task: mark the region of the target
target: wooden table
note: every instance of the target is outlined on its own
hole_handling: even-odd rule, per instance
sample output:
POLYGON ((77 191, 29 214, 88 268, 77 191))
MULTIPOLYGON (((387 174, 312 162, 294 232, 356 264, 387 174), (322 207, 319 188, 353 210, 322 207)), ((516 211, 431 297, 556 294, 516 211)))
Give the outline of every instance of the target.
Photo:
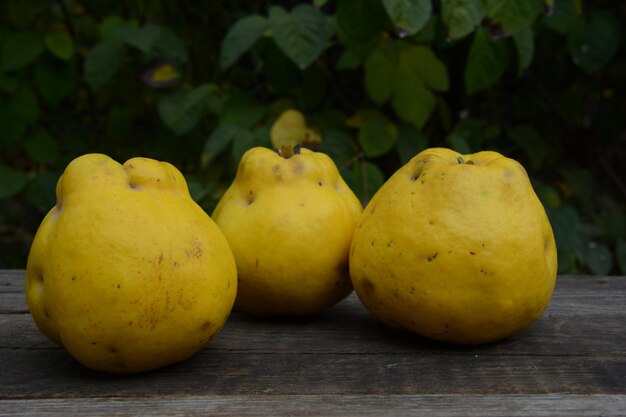
POLYGON ((120 377, 90 371, 76 362, 64 351, 43 337, 35 327, 27 310, 23 293, 24 271, 0 271, 0 415, 219 415, 318 415, 401 416, 406 415, 599 416, 626 415, 626 277, 559 277, 556 291, 549 309, 531 328, 509 339, 485 346, 466 348, 448 346, 385 327, 365 311, 354 295, 321 315, 300 319, 259 319, 234 311, 222 332, 197 356, 180 364, 140 375, 120 377))

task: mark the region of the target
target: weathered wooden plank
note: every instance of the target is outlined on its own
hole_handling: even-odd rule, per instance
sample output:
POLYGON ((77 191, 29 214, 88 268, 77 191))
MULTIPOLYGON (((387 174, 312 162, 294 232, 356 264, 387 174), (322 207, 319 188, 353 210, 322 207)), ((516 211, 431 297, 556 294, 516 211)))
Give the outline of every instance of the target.
POLYGON ((133 415, 152 416, 259 416, 366 416, 392 415, 398 417, 424 415, 433 417, 446 416, 476 417, 480 416, 541 417, 558 417, 623 416, 626 409, 626 395, 540 395, 536 396, 522 395, 507 396, 489 395, 430 395, 418 396, 396 395, 387 396, 373 395, 260 395, 214 396, 201 396, 127 399, 123 398, 112 398, 74 399, 70 402, 52 399, 36 400, 18 400, 0 401, 0 415, 43 417, 48 416, 99 416, 105 414, 109 416, 129 416, 133 415))
POLYGON ((24 290, 25 270, 0 270, 0 294, 8 292, 23 292, 24 290))
POLYGON ((108 396, 129 397, 184 395, 278 394, 282 395, 309 394, 369 394, 388 395, 395 394, 547 394, 558 393, 581 394, 624 394, 626 390, 626 361, 604 356, 585 357, 505 356, 462 354, 329 354, 222 352, 206 349, 194 358, 160 370, 128 377, 112 376, 87 370, 59 349, 16 350, 6 349, 0 357, 0 399, 39 398, 72 398, 108 396))
MULTIPOLYGON (((351 311, 331 311, 325 314, 297 322, 286 320, 263 320, 238 313, 232 315, 224 328, 208 347, 213 350, 265 353, 278 352, 307 353, 427 353, 454 352, 495 355, 603 355, 626 356, 626 313, 612 315, 599 320, 595 317, 575 317, 550 314, 543 317, 529 329, 500 342, 478 347, 455 347, 433 342, 415 335, 389 328, 380 323, 356 303, 350 303, 351 311)), ((10 349, 25 348, 30 349, 55 347, 36 328, 29 314, 0 315, 0 348, 10 349)))

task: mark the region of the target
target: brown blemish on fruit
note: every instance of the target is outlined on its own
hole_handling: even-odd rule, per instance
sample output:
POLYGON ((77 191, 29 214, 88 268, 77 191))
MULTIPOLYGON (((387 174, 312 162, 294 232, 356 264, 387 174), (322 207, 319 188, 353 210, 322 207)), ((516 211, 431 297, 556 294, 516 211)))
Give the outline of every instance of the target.
POLYGON ((188 258, 199 258, 201 257, 203 253, 203 249, 201 244, 198 240, 194 238, 191 243, 191 244, 190 248, 186 250, 187 259, 188 258))
POLYGON ((259 264, 259 259, 257 258, 255 263, 255 267, 258 268, 259 264))
POLYGON ((160 254, 158 258, 158 264, 161 264, 163 259, 163 254, 160 254))
POLYGON ((469 251, 470 256, 471 255, 475 255, 475 252, 471 251, 469 251))
POLYGON ((304 171, 304 167, 302 163, 298 162, 294 164, 293 168, 293 172, 296 174, 300 174, 304 171))
POLYGON ((432 255, 427 257, 428 262, 430 262, 437 258, 438 254, 439 253, 435 253, 432 255))
POLYGON ((251 192, 246 196, 246 202, 248 206, 249 206, 254 203, 255 199, 251 192))
POLYGON ((202 324, 200 329, 203 331, 207 331, 211 326, 212 325, 211 322, 207 321, 202 324))

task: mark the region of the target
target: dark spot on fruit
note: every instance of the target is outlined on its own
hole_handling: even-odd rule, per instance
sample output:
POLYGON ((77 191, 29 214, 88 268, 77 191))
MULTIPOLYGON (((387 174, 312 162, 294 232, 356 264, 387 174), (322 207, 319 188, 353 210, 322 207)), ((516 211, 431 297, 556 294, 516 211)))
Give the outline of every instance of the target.
POLYGON ((49 312, 45 309, 44 308, 44 313, 45 317, 49 319, 50 317, 50 316, 49 312))
POLYGON ((390 241, 387 243, 387 247, 391 247, 393 245, 393 241, 390 241))
POLYGON ((375 291, 375 285, 368 279, 364 279, 362 282, 362 286, 364 291, 370 293, 376 292, 375 291))
POLYGON ((304 207, 306 205, 304 203, 300 203, 300 207, 304 207))
POLYGON ((96 345, 96 343, 97 342, 93 341, 92 340, 91 345, 96 345))
POLYGON ((430 225, 434 225, 434 221, 430 220, 428 220, 428 224, 430 225))
POLYGON ((121 289, 121 285, 119 284, 117 284, 117 288, 120 289, 121 289))
POLYGON ((74 276, 72 276, 71 280, 74 281, 76 280, 76 277, 74 276))
POLYGON ((415 290, 415 288, 413 287, 410 288, 410 293, 413 294, 415 290))
POLYGON ((140 189, 139 188, 139 186, 133 182, 131 181, 129 181, 129 188, 136 190, 140 189))
POLYGON ((163 254, 160 254, 158 260, 158 262, 160 265, 163 259, 163 254))
POLYGON ((132 320, 131 322, 130 320, 128 323, 129 326, 132 326, 133 324, 132 320))
POLYGON ((256 267, 258 268, 259 264, 259 259, 257 257, 256 261, 255 266, 256 267))
POLYGON ((187 257, 190 258, 199 258, 201 257, 203 253, 203 249, 201 244, 197 239, 193 239, 191 243, 191 244, 190 248, 186 250, 187 257))
POLYGON ((160 182, 161 180, 162 179, 158 178, 157 177, 156 182, 160 182))
POLYGON ((320 181, 318 181, 318 186, 320 186, 320 187, 324 184, 320 181))
POLYGON ((470 256, 471 255, 475 255, 475 252, 471 251, 469 251, 470 256))
POLYGON ((466 163, 466 164, 471 165, 475 165, 474 161, 470 160, 469 159, 466 163))
POLYGON ((207 321, 202 324, 201 329, 203 331, 207 331, 211 326, 211 322, 207 321))
POLYGON ((371 242, 371 246, 374 246, 375 245, 375 241, 373 239, 371 242))
POLYGON ((439 253, 435 253, 432 255, 427 257, 428 262, 430 262, 437 258, 438 254, 439 253))
POLYGON ((110 347, 109 351, 112 353, 114 353, 114 354, 118 352, 116 348, 114 347, 110 347))
POLYGON ((398 293, 394 291, 394 298, 399 298, 399 294, 398 293))

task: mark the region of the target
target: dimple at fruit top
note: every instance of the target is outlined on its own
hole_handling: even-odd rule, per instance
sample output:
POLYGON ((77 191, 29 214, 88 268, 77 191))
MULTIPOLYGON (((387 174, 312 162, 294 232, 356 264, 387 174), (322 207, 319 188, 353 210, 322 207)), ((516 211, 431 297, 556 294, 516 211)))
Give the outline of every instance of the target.
POLYGON ((26 294, 29 308, 38 327, 47 337, 63 346, 79 361, 90 368, 115 373, 131 373, 153 369, 188 358, 202 348, 222 327, 232 307, 236 291, 236 268, 232 254, 223 235, 211 219, 191 198, 182 174, 170 164, 145 158, 134 158, 121 165, 105 155, 89 154, 76 159, 69 164, 57 185, 57 204, 45 217, 32 244, 26 272, 26 294))
POLYGON ((315 313, 338 302, 352 291, 348 270, 348 256, 351 239, 362 209, 361 204, 343 180, 333 162, 327 155, 302 148, 285 147, 278 152, 258 147, 250 150, 242 157, 235 180, 223 196, 213 213, 213 217, 227 238, 236 260, 239 281, 236 307, 249 313, 275 315, 298 315, 315 313))
POLYGON ((462 155, 448 149, 435 148, 423 151, 396 172, 374 196, 365 210, 353 238, 350 261, 350 271, 356 292, 368 310, 387 324, 413 331, 433 339, 464 344, 484 343, 501 339, 527 327, 539 317, 549 303, 555 284, 557 267, 556 248, 553 233, 544 209, 533 190, 524 168, 518 163, 495 152, 486 151, 470 155, 462 155))

